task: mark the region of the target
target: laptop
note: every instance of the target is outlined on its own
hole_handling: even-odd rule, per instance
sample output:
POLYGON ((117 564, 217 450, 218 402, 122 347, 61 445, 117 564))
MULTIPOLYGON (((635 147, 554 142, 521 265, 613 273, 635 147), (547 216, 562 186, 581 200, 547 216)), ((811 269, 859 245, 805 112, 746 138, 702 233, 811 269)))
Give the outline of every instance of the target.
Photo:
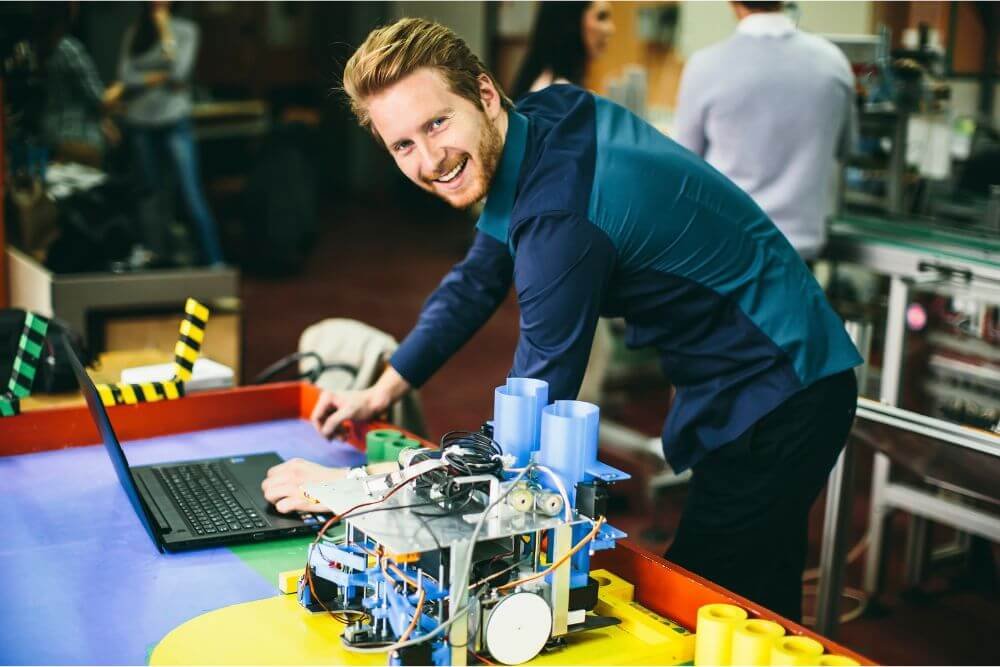
POLYGON ((238 544, 315 533, 328 517, 311 513, 279 514, 266 499, 260 486, 269 468, 281 462, 282 458, 274 452, 130 467, 95 386, 65 338, 64 345, 80 387, 120 482, 139 519, 152 540, 161 551, 180 551, 224 544, 238 544))

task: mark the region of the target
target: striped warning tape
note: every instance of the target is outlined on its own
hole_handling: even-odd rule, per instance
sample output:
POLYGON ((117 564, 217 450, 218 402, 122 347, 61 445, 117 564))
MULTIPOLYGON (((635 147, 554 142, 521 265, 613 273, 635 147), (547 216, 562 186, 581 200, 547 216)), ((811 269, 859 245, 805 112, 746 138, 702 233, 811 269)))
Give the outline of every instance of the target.
POLYGON ((205 329, 209 316, 209 309, 194 299, 188 298, 185 307, 185 316, 180 325, 179 336, 175 349, 174 356, 175 378, 185 382, 189 381, 192 375, 194 363, 200 352, 205 333, 205 329))
POLYGON ((23 331, 19 341, 18 350, 13 363, 13 367, 8 386, 8 390, 14 397, 23 398, 30 395, 49 324, 49 320, 28 311, 26 315, 23 331))
POLYGON ((176 380, 169 381, 132 384, 126 383, 104 384, 96 385, 103 404, 108 407, 116 405, 134 405, 140 403, 175 399, 184 395, 184 383, 176 380))
POLYGON ((0 417, 5 417, 16 416, 20 411, 20 399, 8 392, 0 395, 0 417))
POLYGON ((189 298, 185 305, 185 315, 180 325, 178 342, 175 347, 174 376, 170 381, 133 384, 121 383, 97 385, 98 392, 104 405, 109 407, 116 405, 134 405, 140 403, 175 399, 184 395, 184 383, 191 379, 194 363, 200 353, 205 333, 205 329, 210 313, 209 309, 193 298, 189 298))
POLYGON ((20 399, 29 396, 38 370, 38 366, 49 324, 49 319, 27 311, 24 326, 12 367, 7 390, 0 395, 0 417, 17 416, 20 412, 20 399))

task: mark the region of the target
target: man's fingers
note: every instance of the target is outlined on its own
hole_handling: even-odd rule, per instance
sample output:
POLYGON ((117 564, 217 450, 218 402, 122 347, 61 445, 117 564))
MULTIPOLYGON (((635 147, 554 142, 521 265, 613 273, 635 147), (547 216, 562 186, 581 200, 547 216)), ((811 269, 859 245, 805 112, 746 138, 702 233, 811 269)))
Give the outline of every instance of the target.
POLYGON ((278 512, 287 513, 301 508, 297 507, 300 503, 305 501, 305 499, 301 497, 297 499, 292 497, 286 497, 275 503, 275 507, 278 512))
POLYGON ((323 392, 318 399, 310 416, 310 420, 317 430, 321 429, 323 419, 330 411, 334 407, 333 402, 333 395, 323 392))
POLYGON ((291 475, 295 475, 298 469, 300 469, 305 462, 303 459, 297 457, 283 462, 269 468, 266 474, 266 478, 273 478, 291 475))
POLYGON ((277 477, 266 477, 261 484, 261 488, 266 498, 275 491, 274 490, 284 485, 284 480, 277 477))
POLYGON ((308 499, 300 493, 298 496, 289 496, 278 501, 275 505, 276 510, 282 513, 286 513, 294 511, 321 512, 330 511, 323 506, 308 499))
POLYGON ((266 474, 266 478, 274 478, 284 474, 288 466, 288 462, 283 462, 269 468, 266 474))
MULTIPOLYGON (((301 496, 299 485, 285 482, 279 483, 271 483, 266 486, 262 485, 262 490, 266 499, 273 504, 286 497, 301 496)), ((265 479, 265 484, 268 482, 265 479)))
POLYGON ((350 411, 345 408, 340 408, 327 418, 323 424, 321 430, 322 435, 328 438, 332 437, 341 423, 350 417, 350 411))

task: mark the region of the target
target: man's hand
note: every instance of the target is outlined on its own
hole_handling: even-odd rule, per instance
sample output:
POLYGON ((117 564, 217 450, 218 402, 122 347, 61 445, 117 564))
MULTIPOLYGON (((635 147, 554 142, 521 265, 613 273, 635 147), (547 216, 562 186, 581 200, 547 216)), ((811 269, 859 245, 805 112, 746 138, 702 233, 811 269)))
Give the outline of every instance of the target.
POLYGON ((368 389, 357 391, 323 392, 312 411, 310 419, 315 428, 327 438, 331 438, 344 420, 361 421, 369 420, 388 409, 390 405, 404 395, 410 388, 409 383, 391 366, 387 366, 377 382, 368 389))
POLYGON ((279 512, 286 513, 294 511, 323 512, 331 512, 328 508, 305 497, 301 489, 303 485, 314 482, 332 481, 346 477, 348 468, 330 468, 298 458, 294 458, 271 468, 261 486, 266 499, 273 504, 279 512))
POLYGON ((388 407, 388 403, 373 387, 362 391, 323 392, 317 402, 312 412, 310 420, 316 429, 327 438, 331 438, 345 420, 360 421, 365 421, 384 411, 388 407))

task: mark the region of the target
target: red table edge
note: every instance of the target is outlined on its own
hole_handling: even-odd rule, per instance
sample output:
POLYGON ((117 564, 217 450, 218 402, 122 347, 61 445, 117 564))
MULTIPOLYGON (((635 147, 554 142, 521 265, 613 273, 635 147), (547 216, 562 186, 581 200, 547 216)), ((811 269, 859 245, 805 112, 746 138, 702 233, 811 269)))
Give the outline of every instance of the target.
MULTIPOLYGON (((320 391, 314 386, 299 381, 195 393, 182 399, 108 408, 108 412, 116 432, 123 441, 258 422, 292 418, 308 419, 320 391)), ((877 663, 804 627, 788 620, 697 575, 643 550, 628 540, 622 540, 616 549, 596 553, 592 563, 595 568, 605 568, 635 584, 636 599, 640 604, 689 628, 695 628, 697 609, 706 603, 728 603, 743 607, 754 617, 777 621, 791 634, 808 636, 820 642, 827 652, 847 656, 863 664, 877 663)), ((0 456, 4 456, 99 444, 101 440, 87 408, 80 406, 34 410, 0 420, 0 456)), ((349 443, 363 449, 363 430, 393 425, 375 422, 364 426, 358 425, 349 428, 349 443)))

